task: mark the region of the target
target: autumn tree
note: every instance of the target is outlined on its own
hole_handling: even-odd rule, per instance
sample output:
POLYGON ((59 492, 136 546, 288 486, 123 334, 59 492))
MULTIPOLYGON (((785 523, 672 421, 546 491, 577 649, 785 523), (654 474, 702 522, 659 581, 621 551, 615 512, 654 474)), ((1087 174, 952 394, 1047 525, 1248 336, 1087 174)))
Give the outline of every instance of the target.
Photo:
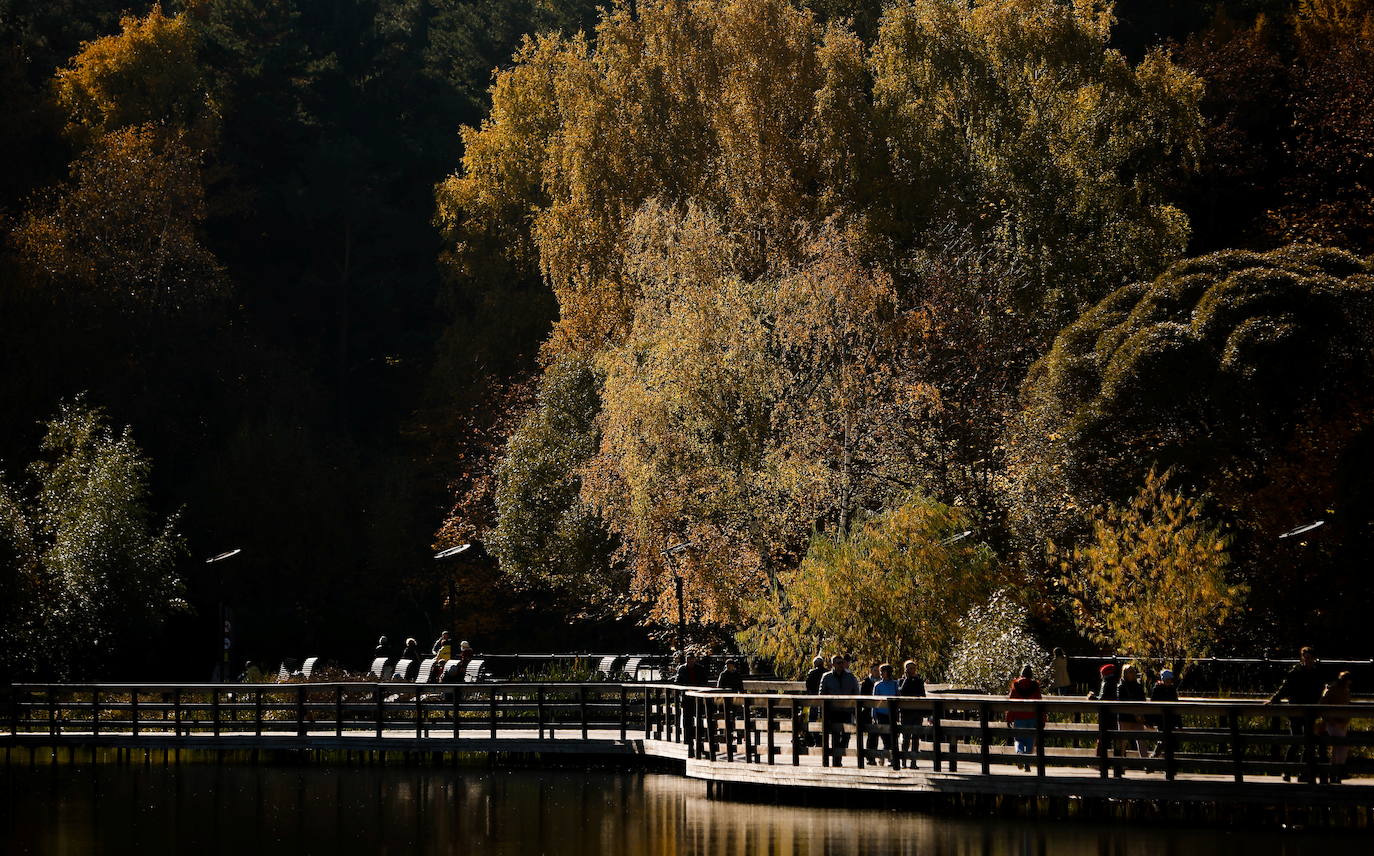
POLYGON ((168 615, 185 605, 176 566, 185 549, 175 516, 160 522, 151 510, 149 480, 151 464, 134 442, 129 429, 113 433, 103 412, 79 400, 65 404, 48 424, 40 458, 28 468, 29 482, 23 487, 0 483, 0 550, 13 562, 14 580, 10 586, 17 599, 7 604, 3 615, 6 665, 20 672, 68 677, 95 674, 129 646, 144 640, 168 615))
POLYGON ((59 291, 74 288, 120 309, 134 307, 159 313, 173 313, 218 294, 224 283, 222 267, 197 235, 206 211, 198 156, 177 139, 169 139, 147 125, 114 130, 102 136, 73 163, 71 181, 26 216, 12 236, 24 261, 43 287, 59 291))
POLYGON ((600 454, 588 465, 584 491, 630 550, 633 591, 655 602, 660 618, 672 615, 672 575, 682 575, 697 619, 728 625, 742 620, 739 590, 765 587, 804 553, 813 528, 844 531, 856 510, 881 506, 909 485, 893 425, 926 394, 924 386, 901 374, 906 349, 922 328, 922 312, 902 304, 891 278, 861 262, 842 235, 816 234, 805 258, 753 280, 746 278, 749 237, 729 232, 721 220, 695 206, 678 212, 650 205, 636 219, 625 264, 642 292, 626 341, 599 358, 605 371, 600 454), (659 552, 685 540, 694 547, 667 564, 659 552))
MULTIPOLYGON (((952 426, 975 392, 947 381, 968 367, 949 352, 999 327, 992 314, 1032 342, 1057 326, 1049 317, 1123 278, 1154 270, 1179 251, 1187 228, 1160 196, 1161 175, 1189 161, 1196 132, 1196 81, 1156 54, 1136 68, 1108 48, 1105 6, 1040 2, 935 3, 893 7, 879 29, 874 50, 833 17, 827 24, 786 0, 738 0, 727 4, 665 0, 607 13, 593 36, 532 38, 494 84, 492 113, 480 128, 464 131, 464 167, 441 186, 437 198, 451 266, 483 281, 510 280, 537 269, 558 299, 558 317, 546 356, 591 355, 605 371, 601 453, 587 466, 582 491, 623 542, 634 595, 650 599, 660 620, 672 607, 671 576, 682 575, 702 621, 741 621, 738 587, 765 588, 801 558, 814 528, 843 534, 858 510, 883 508, 906 492, 937 482, 951 499, 993 494, 988 455, 973 456, 971 436, 997 437, 1000 416, 960 435, 919 428, 933 414, 952 426), (980 305, 962 319, 932 315, 959 306, 953 279, 980 305), (951 239, 988 247, 947 266, 951 239), (695 545, 670 569, 659 551, 685 540, 695 545), (937 330, 942 354, 922 350, 937 330)), ((1001 347, 978 356, 1003 405, 1032 348, 1001 347)))
POLYGON ((197 52, 195 35, 187 13, 166 16, 159 4, 145 17, 126 16, 121 20, 119 33, 90 41, 55 77, 56 100, 68 116, 66 132, 80 144, 88 144, 106 132, 136 126, 152 126, 167 129, 170 134, 191 138, 198 149, 212 143, 217 114, 197 52))
POLYGON ((756 622, 738 635, 741 646, 773 660, 778 668, 789 671, 820 651, 849 654, 863 661, 912 658, 925 673, 934 673, 959 637, 960 619, 974 606, 984 603, 998 586, 997 559, 983 542, 966 536, 969 519, 966 511, 918 495, 909 497, 880 512, 864 516, 847 534, 816 535, 801 565, 783 574, 755 608, 756 622))
POLYGON ((1112 3, 1085 0, 1068 3, 1033 0, 924 0, 894 5, 883 20, 872 61, 875 108, 884 138, 892 141, 891 188, 899 230, 953 222, 973 228, 1013 264, 1029 272, 1021 309, 1042 309, 1052 323, 1123 282, 1153 274, 1182 253, 1188 237, 1188 219, 1164 196, 1168 180, 1196 162, 1201 124, 1198 112, 1200 81, 1172 63, 1163 51, 1153 51, 1136 67, 1110 47, 1112 3))
POLYGON ((600 409, 600 377, 588 361, 568 358, 548 367, 541 380, 537 399, 510 435, 494 473, 496 525, 486 540, 504 574, 520 587, 555 591, 574 603, 605 603, 608 594, 625 591, 613 555, 617 543, 582 495, 579 471, 597 452, 601 438, 595 421, 600 409))
POLYGON ((1368 108, 1374 101, 1374 3, 1369 0, 1301 0, 1292 21, 1296 53, 1291 100, 1293 131, 1287 142, 1293 168, 1284 176, 1285 201, 1272 214, 1279 238, 1342 246, 1362 253, 1374 250, 1374 135, 1374 112, 1368 108))
POLYGON ((1067 565, 1063 583, 1070 595, 1077 623, 1084 634, 1119 653, 1142 657, 1159 668, 1184 669, 1190 661, 1210 656, 1227 623, 1240 613, 1248 588, 1236 580, 1230 566, 1229 539, 1218 526, 1207 519, 1203 502, 1169 485, 1170 474, 1152 469, 1129 504, 1108 506, 1094 521, 1092 536, 1067 565))
POLYGON ((1291 247, 1266 253, 1222 252, 1182 262, 1151 282, 1124 287, 1089 310, 1060 334, 1048 354, 1032 368, 1022 392, 1027 407, 1009 436, 1011 483, 1021 530, 1041 545, 1048 539, 1064 545, 1087 534, 1093 507, 1128 503, 1122 487, 1141 484, 1151 468, 1173 471, 1179 480, 1212 496, 1217 517, 1235 527, 1232 553, 1239 575, 1253 586, 1257 643, 1290 637, 1305 625, 1324 624, 1315 616, 1356 609, 1351 597, 1334 604, 1322 592, 1351 578, 1353 557, 1361 551, 1371 494, 1347 474, 1369 458, 1371 269, 1366 261, 1334 249, 1291 247), (1278 534, 1313 519, 1330 520, 1320 545, 1299 555, 1287 549, 1277 564, 1278 534))

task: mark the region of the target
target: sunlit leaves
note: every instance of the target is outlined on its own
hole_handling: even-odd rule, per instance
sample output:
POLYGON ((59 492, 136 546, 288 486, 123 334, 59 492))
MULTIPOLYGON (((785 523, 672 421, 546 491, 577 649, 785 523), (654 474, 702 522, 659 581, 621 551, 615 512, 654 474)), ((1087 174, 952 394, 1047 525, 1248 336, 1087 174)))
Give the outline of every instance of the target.
POLYGON ((970 522, 966 511, 914 495, 884 511, 858 520, 849 534, 816 536, 800 566, 781 575, 777 585, 754 606, 757 624, 739 635, 742 646, 772 658, 785 669, 821 651, 850 654, 863 661, 894 661, 912 658, 924 672, 932 673, 942 664, 960 634, 960 620, 970 609, 985 602, 998 585, 998 569, 991 549, 975 538, 955 539, 970 522))
POLYGON ((1189 661, 1208 656, 1224 625, 1240 611, 1249 589, 1235 580, 1230 570, 1229 538, 1207 519, 1202 501, 1169 486, 1169 474, 1151 469, 1130 503, 1107 507, 1094 522, 1092 536, 1077 553, 1063 584, 1072 597, 1076 623, 1088 636, 1118 652, 1144 658, 1161 667, 1181 668, 1189 661))
POLYGON ((167 15, 156 5, 146 18, 125 17, 121 22, 121 33, 87 42, 67 67, 58 71, 55 87, 58 102, 68 116, 67 133, 83 145, 107 132, 136 125, 151 125, 170 129, 171 133, 190 134, 198 147, 210 144, 216 122, 216 111, 197 57, 194 33, 187 14, 167 15))
POLYGON ((0 484, 0 541, 19 569, 18 603, 1 632, 20 643, 5 652, 13 668, 62 675, 90 674, 107 663, 134 634, 145 634, 181 605, 182 584, 174 567, 185 550, 174 517, 159 523, 151 512, 148 481, 152 465, 135 444, 128 428, 118 435, 110 429, 102 412, 79 401, 64 405, 42 441, 42 455, 29 469, 31 488, 22 492, 0 484))
POLYGON ((148 125, 113 130, 98 139, 73 163, 71 183, 57 189, 50 200, 30 211, 13 235, 23 260, 42 286, 56 290, 76 289, 120 307, 134 306, 165 313, 184 309, 221 291, 224 273, 213 255, 199 240, 198 229, 206 211, 198 156, 178 140, 169 138, 148 125))

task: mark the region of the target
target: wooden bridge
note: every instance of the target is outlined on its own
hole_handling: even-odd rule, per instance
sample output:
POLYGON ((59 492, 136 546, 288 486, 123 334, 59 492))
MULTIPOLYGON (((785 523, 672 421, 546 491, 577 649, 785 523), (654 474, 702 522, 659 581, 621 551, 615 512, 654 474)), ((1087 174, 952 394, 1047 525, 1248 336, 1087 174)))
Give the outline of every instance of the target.
POLYGON ((950 795, 984 795, 1236 804, 1374 806, 1374 764, 1365 756, 1374 744, 1374 704, 1339 707, 1266 705, 1251 701, 1099 702, 1065 698, 1028 701, 989 696, 935 695, 926 698, 822 697, 770 692, 739 694, 662 684, 552 683, 433 684, 344 682, 280 684, 15 684, 11 689, 7 730, 0 737, 7 763, 29 763, 39 756, 109 749, 179 760, 183 752, 304 752, 554 754, 662 760, 717 786, 950 795), (1328 718, 1350 719, 1352 735, 1334 738, 1319 727, 1328 718), (1339 785, 1329 758, 1341 747, 1353 756, 1339 785), (1010 711, 1034 712, 1034 728, 1013 729, 1005 719, 1010 711), (1012 738, 1033 738, 1033 751, 1017 755, 1012 738), (1299 719, 1296 735, 1287 728, 1291 718, 1299 719))

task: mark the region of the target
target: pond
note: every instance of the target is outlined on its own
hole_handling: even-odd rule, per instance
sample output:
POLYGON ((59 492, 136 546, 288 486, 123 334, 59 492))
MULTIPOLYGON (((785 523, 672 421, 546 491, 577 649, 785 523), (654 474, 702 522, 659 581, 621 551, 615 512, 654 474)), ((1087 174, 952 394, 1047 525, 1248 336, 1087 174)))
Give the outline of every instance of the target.
POLYGON ((1165 854, 1323 854, 1370 853, 1370 834, 1203 828, 957 817, 912 811, 766 805, 706 799, 704 784, 667 773, 466 768, 172 765, 10 766, 4 768, 0 851, 11 854, 187 853, 196 855, 272 853, 335 854, 633 854, 722 856, 904 854, 951 856, 1125 856, 1165 854))

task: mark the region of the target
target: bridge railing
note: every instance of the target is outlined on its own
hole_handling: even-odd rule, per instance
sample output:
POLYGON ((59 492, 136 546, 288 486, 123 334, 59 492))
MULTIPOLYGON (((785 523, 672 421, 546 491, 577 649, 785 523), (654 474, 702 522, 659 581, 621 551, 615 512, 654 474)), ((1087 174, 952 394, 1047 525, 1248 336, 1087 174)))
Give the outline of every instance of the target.
POLYGON ((681 701, 685 688, 659 684, 577 683, 525 683, 422 685, 381 681, 296 684, 14 684, 10 695, 8 730, 13 735, 41 733, 56 737, 129 735, 178 738, 292 735, 300 737, 399 736, 413 731, 414 737, 556 739, 614 735, 681 740, 681 701))
POLYGON ((1250 776, 1285 774, 1316 779, 1329 774, 1328 761, 1338 748, 1364 761, 1374 743, 1374 705, 1265 705, 1254 701, 1104 702, 1056 697, 1033 702, 989 696, 934 695, 929 697, 809 696, 780 693, 732 693, 661 684, 591 682, 422 685, 407 683, 346 682, 299 684, 15 684, 9 697, 8 732, 75 738, 150 737, 192 743, 205 737, 297 737, 312 741, 348 737, 544 741, 642 738, 685 745, 687 757, 758 764, 814 763, 988 773, 1015 765, 1041 776, 1074 767, 1106 777, 1132 771, 1159 773, 1169 780, 1182 773, 1220 774, 1241 781, 1250 776), (1349 720, 1350 733, 1342 737, 1322 727, 1331 720, 1349 720), (1028 727, 1012 727, 1008 714, 1021 714, 1028 727), (1011 744, 1019 737, 1030 751, 1018 754, 1011 744))
POLYGON ((1161 773, 1166 780, 1188 772, 1228 775, 1241 782, 1248 776, 1284 774, 1315 779, 1327 776, 1330 753, 1341 748, 1354 754, 1374 745, 1374 705, 1267 705, 1252 701, 1106 702, 1075 699, 1013 700, 990 696, 872 697, 691 692, 686 696, 689 757, 760 764, 801 763, 805 756, 818 753, 822 765, 886 766, 937 771, 990 773, 994 764, 1019 766, 1044 777, 1051 768, 1088 768, 1104 778, 1131 770, 1161 773), (1331 719, 1350 721, 1349 735, 1331 735, 1321 726, 1331 719), (1020 737, 1030 751, 1018 754, 1012 744, 1020 737), (1013 727, 1008 714, 1016 714, 1028 727, 1013 727), (1291 748, 1293 761, 1283 760, 1291 748))

